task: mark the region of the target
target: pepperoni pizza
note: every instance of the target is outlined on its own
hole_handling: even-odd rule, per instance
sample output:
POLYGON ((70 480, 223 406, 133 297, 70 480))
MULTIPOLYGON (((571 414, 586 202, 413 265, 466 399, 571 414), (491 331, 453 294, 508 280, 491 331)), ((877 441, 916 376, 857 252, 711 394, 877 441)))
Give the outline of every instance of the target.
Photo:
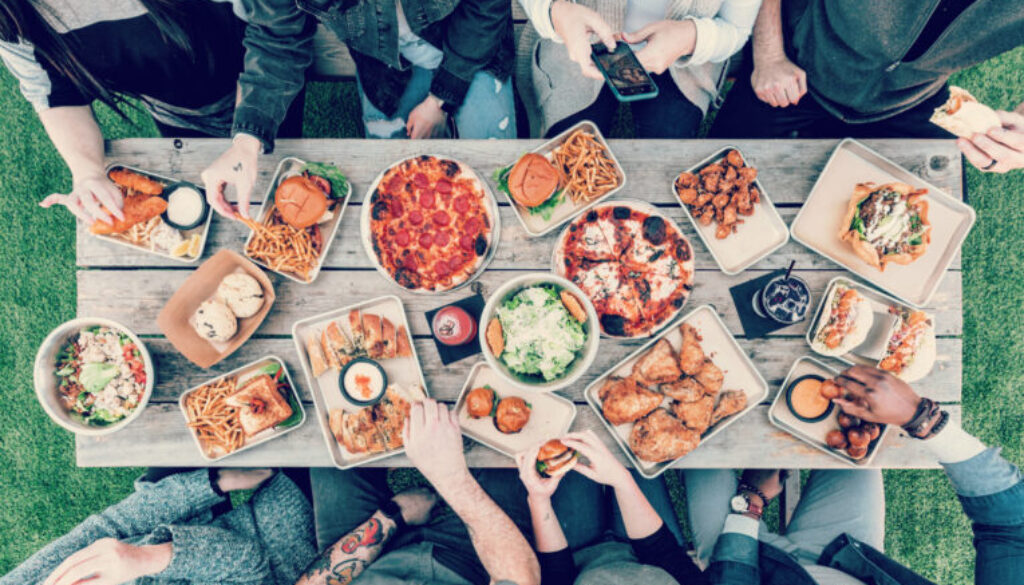
POLYGON ((602 330, 607 335, 619 337, 639 337, 649 335, 677 314, 685 302, 692 287, 694 268, 692 247, 674 223, 647 206, 622 202, 599 205, 570 223, 564 231, 555 253, 555 269, 581 288, 591 299, 599 316, 602 330))
POLYGON ((368 239, 373 255, 381 268, 396 282, 407 289, 434 292, 449 290, 470 280, 485 262, 495 234, 495 221, 492 198, 474 171, 453 160, 424 155, 400 161, 386 170, 372 191, 367 203, 369 217, 364 219, 364 238, 368 239))

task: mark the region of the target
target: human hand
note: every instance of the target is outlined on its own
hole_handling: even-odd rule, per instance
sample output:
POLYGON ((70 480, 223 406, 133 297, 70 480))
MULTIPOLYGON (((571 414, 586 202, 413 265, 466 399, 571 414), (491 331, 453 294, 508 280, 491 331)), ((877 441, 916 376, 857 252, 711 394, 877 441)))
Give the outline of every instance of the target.
POLYGON ((447 488, 470 477, 469 472, 464 456, 461 431, 459 427, 457 414, 435 400, 428 399, 412 404, 409 415, 403 428, 403 438, 407 455, 414 465, 443 497, 447 488))
MULTIPOLYGON (((762 506, 767 506, 768 503, 779 495, 783 489, 781 479, 780 470, 752 469, 748 469, 743 472, 741 481, 760 490, 769 501, 762 502, 762 506)), ((760 498, 759 494, 752 494, 756 497, 760 498)))
POLYGON ((237 214, 244 218, 248 218, 250 197, 257 178, 258 164, 258 156, 262 150, 262 144, 256 137, 243 133, 236 135, 230 148, 201 173, 205 188, 207 201, 218 214, 229 219, 235 219, 236 210, 227 202, 224 191, 228 185, 234 185, 237 196, 237 214))
POLYGON ((798 104, 800 100, 807 92, 806 77, 805 71, 793 63, 783 55, 772 58, 754 59, 754 68, 751 78, 751 85, 754 92, 760 100, 774 107, 785 107, 798 104))
POLYGON ((584 76, 592 79, 603 80, 603 76, 591 60, 591 34, 596 35, 610 51, 614 51, 616 44, 614 32, 605 20, 595 11, 583 5, 563 0, 557 0, 551 4, 550 13, 552 24, 556 33, 565 43, 570 59, 579 65, 584 76))
MULTIPOLYGON (((969 139, 961 138, 957 140, 957 145, 969 161, 976 167, 984 172, 1005 173, 1012 170, 1024 168, 1024 113, 1019 112, 996 111, 1002 123, 1002 127, 989 129, 985 134, 975 134, 969 139)), ((1024 104, 1017 109, 1024 110, 1024 104)))
POLYGON ((147 575, 151 575, 161 572, 169 565, 172 555, 171 543, 157 545, 139 546, 124 543, 112 538, 103 538, 71 555, 48 576, 42 585, 75 585, 81 583, 92 585, 119 585, 147 575))
POLYGON ((395 495, 392 499, 400 508, 403 520, 409 525, 422 525, 429 521, 431 512, 438 500, 437 493, 425 487, 413 487, 395 495))
POLYGON ((847 414, 869 422, 902 426, 908 424, 913 419, 921 399, 908 384, 890 373, 873 367, 858 365, 844 370, 837 380, 844 390, 846 396, 832 400, 847 414))
POLYGON ((110 214, 119 219, 123 219, 123 196, 121 190, 110 181, 104 173, 100 173, 74 179, 71 193, 67 194, 54 193, 44 198, 40 205, 44 208, 48 208, 54 205, 63 205, 79 219, 89 225, 97 221, 112 223, 110 214))
POLYGON ((526 450, 516 454, 515 459, 519 472, 520 479, 527 491, 529 498, 550 499, 556 490, 563 476, 548 478, 542 477, 537 470, 537 459, 540 447, 545 443, 541 442, 526 450))
POLYGON ((646 45, 634 54, 646 71, 656 74, 664 73, 672 64, 680 58, 693 53, 696 41, 696 26, 692 20, 663 20, 652 23, 633 33, 623 33, 620 38, 631 45, 647 41, 646 45))
POLYGON ((633 480, 629 472, 617 459, 592 430, 567 434, 562 440, 563 444, 577 451, 587 460, 586 464, 578 462, 574 469, 591 480, 615 488, 620 488, 627 485, 633 480))
POLYGON ((219 489, 225 493, 236 491, 248 490, 257 488, 265 481, 274 475, 274 471, 266 468, 262 469, 238 469, 222 468, 217 470, 217 484, 219 489))
POLYGON ((418 139, 429 138, 434 135, 438 127, 444 124, 447 116, 441 107, 441 101, 433 95, 429 95, 412 110, 408 117, 406 126, 407 134, 410 139, 418 139))

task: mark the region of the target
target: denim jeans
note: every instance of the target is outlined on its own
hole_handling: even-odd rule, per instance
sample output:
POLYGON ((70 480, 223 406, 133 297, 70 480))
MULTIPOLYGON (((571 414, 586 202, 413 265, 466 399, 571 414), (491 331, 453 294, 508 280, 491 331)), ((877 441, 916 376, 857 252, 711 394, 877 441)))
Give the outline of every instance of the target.
MULTIPOLYGON (((443 52, 412 34, 400 38, 400 52, 412 65, 412 75, 399 101, 399 106, 395 116, 390 118, 371 103, 359 83, 359 92, 366 138, 406 138, 406 120, 411 111, 428 96, 435 71, 440 64, 443 52)), ((458 137, 467 139, 516 138, 516 124, 513 89, 511 79, 502 82, 486 71, 478 71, 474 76, 464 100, 454 115, 454 128, 458 137)), ((433 137, 452 137, 450 128, 441 127, 436 129, 433 137)))
MULTIPOLYGON (((760 526, 759 540, 793 555, 803 564, 815 564, 825 547, 839 535, 846 533, 879 550, 883 550, 885 509, 882 475, 879 470, 816 470, 812 471, 794 515, 785 535, 770 533, 763 522, 760 526)), ((703 565, 708 563, 730 510, 729 500, 736 494, 738 480, 735 470, 684 470, 689 516, 698 558, 703 565)))

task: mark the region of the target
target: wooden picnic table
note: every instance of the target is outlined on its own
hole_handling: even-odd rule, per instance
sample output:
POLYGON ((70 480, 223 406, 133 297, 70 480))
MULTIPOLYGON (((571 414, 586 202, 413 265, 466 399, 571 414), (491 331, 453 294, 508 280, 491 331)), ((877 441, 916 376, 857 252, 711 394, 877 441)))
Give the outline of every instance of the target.
MULTIPOLYGON (((119 432, 100 438, 77 437, 76 449, 78 466, 206 466, 187 429, 177 401, 182 391, 269 353, 284 358, 299 389, 308 420, 295 432, 218 462, 227 466, 332 466, 290 334, 292 322, 384 294, 397 294, 403 299, 431 396, 452 404, 472 367, 481 356, 442 366, 423 312, 471 294, 466 290, 440 295, 411 294, 401 291, 372 268, 359 240, 358 218, 365 189, 385 166, 404 157, 426 153, 450 156, 469 164, 484 177, 539 144, 540 140, 415 142, 338 139, 279 140, 275 153, 264 158, 253 199, 262 200, 278 159, 288 156, 337 164, 353 183, 353 197, 320 275, 312 285, 301 285, 271 273, 278 299, 267 319, 242 349, 207 371, 197 368, 177 352, 156 327, 157 313, 195 267, 98 240, 79 227, 77 242, 77 315, 115 319, 143 337, 156 363, 156 384, 150 403, 138 419, 119 432)), ((846 465, 769 424, 766 410, 794 359, 812 354, 804 338, 807 322, 787 327, 763 339, 745 339, 728 288, 796 261, 796 272, 810 284, 815 306, 829 280, 849 272, 793 241, 738 276, 724 276, 696 234, 670 190, 675 175, 727 144, 737 145, 759 172, 759 177, 787 224, 792 221, 836 144, 837 140, 738 141, 700 140, 610 140, 610 144, 629 178, 621 196, 648 200, 676 220, 696 249, 696 271, 689 307, 712 303, 772 388, 768 400, 680 461, 679 467, 711 468, 718 467, 828 468, 846 465)), ((960 416, 963 318, 960 258, 958 254, 928 308, 936 317, 939 356, 933 372, 915 387, 923 394, 946 404, 955 418, 960 416)), ((224 139, 129 139, 107 142, 107 160, 198 183, 200 172, 228 146, 224 139)), ((528 238, 505 200, 499 196, 502 229, 500 245, 490 266, 475 285, 485 296, 517 273, 550 270, 551 251, 558 232, 539 238, 528 238)), ((957 198, 963 197, 961 158, 952 140, 869 140, 864 143, 957 198)), ((598 357, 581 382, 563 392, 577 404, 574 429, 594 429, 620 457, 622 453, 581 394, 584 387, 644 342, 602 339, 598 357)), ((920 443, 891 431, 872 466, 883 468, 933 468, 939 465, 920 443)), ((242 224, 214 217, 203 260, 225 247, 241 252, 247 231, 242 224)), ((511 467, 512 459, 467 439, 467 459, 473 467, 511 467)), ((388 467, 409 466, 406 456, 395 456, 376 463, 388 467)))

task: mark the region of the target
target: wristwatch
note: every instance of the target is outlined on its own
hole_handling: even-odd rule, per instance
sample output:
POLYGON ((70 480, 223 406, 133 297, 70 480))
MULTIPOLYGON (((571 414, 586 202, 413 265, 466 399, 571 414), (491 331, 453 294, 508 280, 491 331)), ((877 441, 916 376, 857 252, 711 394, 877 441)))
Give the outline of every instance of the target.
POLYGON ((739 493, 730 500, 730 506, 733 513, 740 514, 752 518, 756 520, 760 520, 763 514, 763 506, 751 499, 748 493, 739 493))
POLYGON ((396 532, 400 531, 407 527, 407 525, 402 515, 400 507, 394 500, 390 499, 381 505, 380 512, 389 519, 396 524, 396 532))

